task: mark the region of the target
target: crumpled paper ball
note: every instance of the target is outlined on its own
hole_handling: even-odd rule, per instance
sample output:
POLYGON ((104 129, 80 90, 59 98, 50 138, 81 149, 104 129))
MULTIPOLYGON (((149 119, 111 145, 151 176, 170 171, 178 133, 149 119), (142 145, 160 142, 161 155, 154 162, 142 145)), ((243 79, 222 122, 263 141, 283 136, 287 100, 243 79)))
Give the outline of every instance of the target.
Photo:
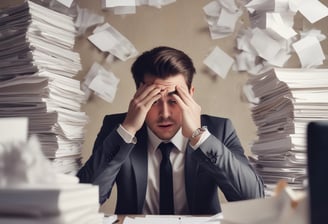
POLYGON ((0 144, 0 188, 3 188, 28 184, 46 184, 53 183, 56 178, 56 173, 52 168, 51 163, 44 155, 41 149, 40 142, 36 136, 31 136, 26 142, 20 141, 13 141, 0 144))

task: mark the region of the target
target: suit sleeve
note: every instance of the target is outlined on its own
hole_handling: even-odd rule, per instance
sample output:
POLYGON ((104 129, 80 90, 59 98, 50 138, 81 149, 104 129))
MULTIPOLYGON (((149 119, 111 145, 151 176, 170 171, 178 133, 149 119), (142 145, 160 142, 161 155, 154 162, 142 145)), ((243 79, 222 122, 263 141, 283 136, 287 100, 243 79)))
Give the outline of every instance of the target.
POLYGON ((231 122, 229 119, 224 119, 219 122, 210 122, 215 125, 210 126, 209 130, 211 134, 200 146, 194 153, 195 157, 205 169, 212 177, 226 197, 228 201, 233 201, 264 197, 264 191, 263 182, 249 162, 246 156, 231 122))
POLYGON ((117 132, 118 122, 114 120, 107 116, 104 119, 102 127, 100 131, 97 136, 94 146, 92 154, 81 169, 78 171, 77 176, 81 183, 91 183, 99 186, 99 201, 101 204, 105 202, 110 195, 113 186, 115 182, 116 177, 119 172, 122 165, 125 160, 129 155, 135 144, 130 143, 126 143, 122 138, 117 132))

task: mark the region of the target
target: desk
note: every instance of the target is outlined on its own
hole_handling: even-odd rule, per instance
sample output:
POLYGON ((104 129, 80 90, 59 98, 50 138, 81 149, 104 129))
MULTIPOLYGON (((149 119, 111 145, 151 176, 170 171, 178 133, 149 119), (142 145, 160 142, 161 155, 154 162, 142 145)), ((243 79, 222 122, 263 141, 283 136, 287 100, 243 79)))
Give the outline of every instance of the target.
POLYGON ((213 223, 213 222, 217 223, 223 218, 222 213, 218 213, 220 214, 212 215, 201 215, 197 216, 187 215, 138 215, 119 215, 117 216, 118 220, 114 223, 117 224, 123 224, 123 223, 126 218, 130 218, 131 223, 142 224, 146 223, 144 222, 151 223, 159 223, 157 224, 164 223, 166 224, 169 223, 213 223), (135 218, 137 219, 132 219, 135 218))

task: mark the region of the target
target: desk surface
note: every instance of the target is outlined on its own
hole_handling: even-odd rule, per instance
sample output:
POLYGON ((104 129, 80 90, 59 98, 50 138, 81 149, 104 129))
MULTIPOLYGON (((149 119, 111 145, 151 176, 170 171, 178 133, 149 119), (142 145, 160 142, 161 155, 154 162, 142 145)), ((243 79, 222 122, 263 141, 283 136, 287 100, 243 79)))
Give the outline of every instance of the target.
POLYGON ((135 220, 135 223, 142 223, 146 220, 141 219, 144 218, 148 220, 146 221, 150 221, 153 223, 165 223, 165 224, 169 221, 171 223, 180 223, 181 221, 188 222, 192 222, 194 223, 196 221, 200 223, 205 223, 209 221, 218 221, 222 219, 222 213, 220 213, 215 215, 197 216, 181 215, 183 216, 177 215, 147 215, 147 217, 144 215, 118 215, 115 224, 122 224, 127 217, 132 218, 142 218, 140 219, 135 220))

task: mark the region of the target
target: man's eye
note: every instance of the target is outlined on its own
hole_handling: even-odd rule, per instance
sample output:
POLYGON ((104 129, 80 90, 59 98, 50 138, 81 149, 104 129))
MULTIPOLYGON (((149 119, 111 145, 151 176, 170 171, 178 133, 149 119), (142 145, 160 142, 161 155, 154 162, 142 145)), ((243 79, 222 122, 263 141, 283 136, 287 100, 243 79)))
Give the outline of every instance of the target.
POLYGON ((171 104, 176 104, 178 102, 175 100, 169 100, 168 103, 171 104))
POLYGON ((154 105, 158 103, 158 99, 157 101, 154 101, 152 105, 154 105))

